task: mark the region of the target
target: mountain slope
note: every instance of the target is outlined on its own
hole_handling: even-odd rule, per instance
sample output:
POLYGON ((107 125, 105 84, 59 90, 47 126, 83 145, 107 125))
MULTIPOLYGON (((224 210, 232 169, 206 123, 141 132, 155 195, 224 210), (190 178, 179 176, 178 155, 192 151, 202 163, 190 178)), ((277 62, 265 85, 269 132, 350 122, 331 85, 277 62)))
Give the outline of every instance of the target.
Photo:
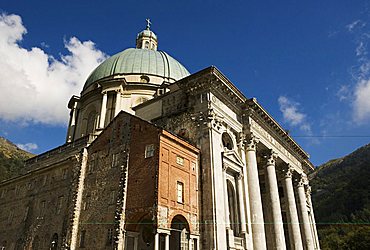
POLYGON ((318 167, 316 171, 310 176, 312 188, 312 198, 315 210, 315 215, 321 243, 323 249, 370 249, 370 148, 370 144, 369 144, 358 149, 352 153, 342 158, 332 160, 318 167))
POLYGON ((18 147, 8 140, 2 137, 0 137, 0 181, 13 177, 19 174, 21 171, 24 165, 24 160, 25 160, 35 155, 20 149, 18 147))

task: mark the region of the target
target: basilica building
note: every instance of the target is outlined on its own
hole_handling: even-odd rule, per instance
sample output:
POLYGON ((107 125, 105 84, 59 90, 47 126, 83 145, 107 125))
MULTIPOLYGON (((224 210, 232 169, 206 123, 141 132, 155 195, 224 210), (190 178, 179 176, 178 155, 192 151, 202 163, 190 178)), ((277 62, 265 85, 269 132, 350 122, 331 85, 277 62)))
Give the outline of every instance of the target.
POLYGON ((166 52, 158 50, 158 39, 148 23, 147 28, 137 35, 135 48, 129 48, 107 59, 89 75, 79 96, 72 96, 68 104, 70 116, 65 144, 28 160, 22 175, 0 183, 0 249, 108 249, 131 250, 183 250, 290 249, 319 249, 319 245, 307 176, 314 168, 307 154, 254 98, 248 98, 221 72, 214 65, 192 74, 180 63, 166 52))

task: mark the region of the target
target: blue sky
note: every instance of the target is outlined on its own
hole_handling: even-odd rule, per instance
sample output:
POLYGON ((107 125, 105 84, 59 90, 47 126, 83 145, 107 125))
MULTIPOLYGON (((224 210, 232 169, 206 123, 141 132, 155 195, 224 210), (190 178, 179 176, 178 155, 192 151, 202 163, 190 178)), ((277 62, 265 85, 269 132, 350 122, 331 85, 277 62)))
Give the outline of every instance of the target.
POLYGON ((90 71, 105 58, 134 45, 136 34, 145 28, 145 19, 149 17, 152 21, 152 29, 159 37, 159 47, 178 60, 193 73, 214 64, 248 97, 255 97, 282 126, 289 130, 292 136, 311 156, 312 162, 316 165, 347 154, 370 141, 370 58, 368 53, 370 38, 370 3, 364 0, 350 1, 339 0, 335 1, 176 1, 28 1, 8 0, 1 3, 0 11, 0 135, 35 153, 40 153, 64 143, 68 116, 66 105, 71 94, 79 94, 90 71))

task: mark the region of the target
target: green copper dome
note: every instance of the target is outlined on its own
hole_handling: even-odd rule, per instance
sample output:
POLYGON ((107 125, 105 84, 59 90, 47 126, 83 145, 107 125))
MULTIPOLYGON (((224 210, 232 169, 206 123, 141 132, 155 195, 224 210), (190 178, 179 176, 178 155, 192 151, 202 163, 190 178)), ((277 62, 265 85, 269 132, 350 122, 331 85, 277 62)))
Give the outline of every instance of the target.
POLYGON ((150 75, 162 77, 167 81, 176 81, 190 75, 187 69, 176 60, 163 51, 159 51, 148 49, 130 48, 114 55, 106 60, 101 64, 91 73, 86 82, 84 88, 85 89, 95 82, 107 77, 123 74, 141 74, 150 76, 150 75))

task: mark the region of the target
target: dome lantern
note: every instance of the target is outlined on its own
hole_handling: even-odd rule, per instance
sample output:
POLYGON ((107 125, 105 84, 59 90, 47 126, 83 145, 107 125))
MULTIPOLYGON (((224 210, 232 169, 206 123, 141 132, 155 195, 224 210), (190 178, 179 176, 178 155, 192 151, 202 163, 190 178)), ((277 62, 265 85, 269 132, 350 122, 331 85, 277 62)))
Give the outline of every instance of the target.
POLYGON ((156 51, 158 46, 158 42, 156 34, 152 31, 150 29, 151 22, 150 19, 146 19, 147 23, 146 29, 139 33, 136 40, 136 48, 141 49, 155 50, 156 51))

